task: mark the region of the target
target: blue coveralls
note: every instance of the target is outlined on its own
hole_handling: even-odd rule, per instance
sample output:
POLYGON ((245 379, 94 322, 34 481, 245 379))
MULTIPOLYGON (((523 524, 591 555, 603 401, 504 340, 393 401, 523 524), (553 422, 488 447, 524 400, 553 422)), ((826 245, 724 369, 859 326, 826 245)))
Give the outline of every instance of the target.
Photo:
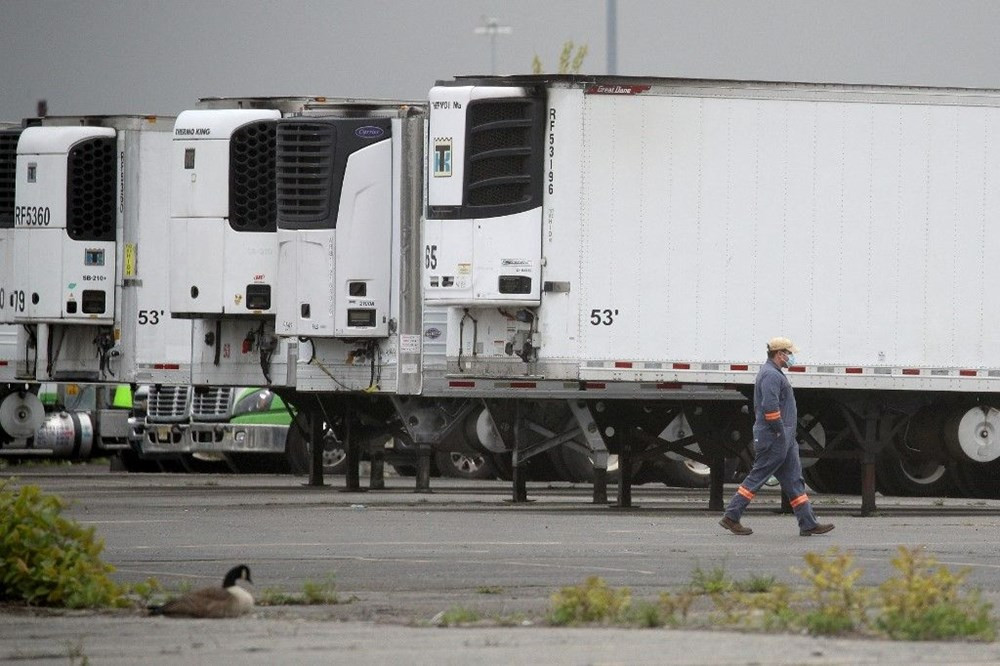
POLYGON ((778 479, 782 490, 789 499, 801 530, 811 529, 818 524, 805 491, 796 438, 797 410, 792 387, 782 371, 772 359, 768 359, 757 374, 754 391, 755 420, 753 430, 755 459, 752 468, 727 506, 725 516, 737 522, 757 492, 772 475, 778 479), (767 423, 778 419, 782 425, 781 435, 775 434, 767 423))

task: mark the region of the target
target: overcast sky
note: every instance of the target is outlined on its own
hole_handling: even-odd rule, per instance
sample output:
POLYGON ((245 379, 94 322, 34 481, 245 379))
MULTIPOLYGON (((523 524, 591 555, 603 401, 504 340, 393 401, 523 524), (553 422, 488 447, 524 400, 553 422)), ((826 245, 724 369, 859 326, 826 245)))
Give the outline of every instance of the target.
MULTIPOLYGON (((513 30, 496 38, 497 73, 527 73, 535 53, 553 71, 561 44, 570 39, 589 46, 584 72, 606 73, 606 0, 0 0, 0 120, 16 120, 34 113, 37 98, 46 98, 52 114, 115 113, 176 113, 193 105, 200 96, 297 94, 422 99, 433 82, 457 74, 490 73, 490 39, 473 31, 488 16, 513 30)), ((676 0, 618 0, 618 66, 619 74, 1000 88, 1000 2, 989 0, 676 0)))

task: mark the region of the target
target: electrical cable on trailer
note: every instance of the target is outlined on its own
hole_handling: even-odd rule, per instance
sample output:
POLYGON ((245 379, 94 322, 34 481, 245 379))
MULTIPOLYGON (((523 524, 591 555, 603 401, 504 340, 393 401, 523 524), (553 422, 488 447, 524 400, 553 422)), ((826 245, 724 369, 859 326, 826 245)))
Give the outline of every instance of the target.
POLYGON ((377 340, 371 340, 367 345, 366 353, 370 358, 371 367, 370 382, 369 387, 363 390, 367 393, 377 392, 380 388, 381 372, 382 368, 381 357, 381 348, 377 340), (376 355, 378 361, 376 374, 376 355))
POLYGON ((464 344, 464 327, 466 318, 471 319, 473 323, 472 355, 477 357, 476 348, 476 344, 478 337, 478 320, 470 314, 468 308, 463 308, 463 316, 460 321, 459 328, 460 337, 457 357, 459 372, 463 372, 462 365, 462 359, 464 344))
POLYGON ((307 361, 307 365, 315 365, 334 382, 343 389, 350 391, 352 389, 337 379, 328 368, 316 359, 315 349, 315 345, 310 337, 298 336, 299 341, 303 343, 308 342, 310 343, 311 353, 309 360, 307 361))
POLYGON ((267 384, 271 383, 270 369, 271 361, 274 352, 277 345, 276 339, 270 338, 265 344, 265 339, 264 322, 262 321, 256 335, 257 345, 259 351, 261 368, 267 384))
POLYGON ((97 347, 97 352, 99 360, 99 367, 102 379, 107 376, 116 377, 110 366, 114 344, 113 336, 105 332, 96 334, 93 342, 97 347))

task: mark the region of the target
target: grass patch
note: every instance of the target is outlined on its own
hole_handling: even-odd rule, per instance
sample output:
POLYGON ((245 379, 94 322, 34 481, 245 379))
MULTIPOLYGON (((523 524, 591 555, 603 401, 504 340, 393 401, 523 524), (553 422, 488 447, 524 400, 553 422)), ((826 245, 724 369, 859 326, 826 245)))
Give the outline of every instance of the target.
POLYGON ((437 625, 442 627, 457 626, 478 622, 481 618, 480 614, 473 610, 462 607, 452 607, 436 616, 433 622, 437 625))
POLYGON ((823 635, 840 634, 862 628, 867 620, 867 614, 869 591, 858 587, 856 583, 863 571, 854 567, 853 556, 849 553, 840 551, 836 548, 831 548, 825 554, 807 553, 804 557, 807 567, 796 571, 811 585, 805 595, 813 604, 813 608, 804 614, 805 628, 814 634, 823 635))
POLYGON ((499 586, 481 586, 476 589, 478 594, 491 595, 501 594, 503 592, 503 588, 499 586))
POLYGON ((309 581, 304 582, 302 586, 302 596, 305 604, 312 605, 331 604, 335 604, 339 603, 333 574, 328 574, 324 580, 319 582, 309 581))
POLYGON ((697 594, 715 595, 730 592, 734 587, 734 582, 727 576, 724 566, 719 566, 707 571, 698 566, 692 571, 689 586, 691 590, 697 594))
POLYGON ((130 604, 122 589, 108 577, 115 569, 101 560, 104 542, 96 538, 94 527, 84 528, 74 521, 61 516, 66 503, 56 496, 43 493, 37 486, 28 485, 15 492, 0 481, 0 601, 24 602, 29 605, 75 608, 121 607, 130 604))
POLYGON ((721 566, 710 569, 694 568, 690 582, 679 590, 660 593, 658 603, 641 602, 633 604, 629 588, 615 589, 596 576, 579 585, 563 588, 553 596, 548 621, 554 625, 595 624, 644 627, 711 626, 766 631, 808 632, 814 635, 861 635, 903 640, 995 640, 997 626, 990 604, 983 601, 978 591, 963 591, 967 570, 954 572, 916 548, 901 547, 892 562, 896 574, 876 587, 859 585, 862 570, 855 566, 853 554, 835 549, 804 555, 805 567, 792 569, 802 577, 804 584, 794 587, 779 583, 773 575, 757 575, 734 582, 721 566), (712 603, 707 613, 699 601, 696 615, 691 609, 699 599, 712 603))
POLYGON ((936 640, 955 637, 994 640, 996 633, 996 627, 990 613, 992 606, 981 599, 978 592, 965 593, 961 589, 969 570, 965 569, 953 572, 916 548, 910 549, 901 546, 891 562, 898 573, 879 586, 881 612, 876 621, 877 627, 892 638, 908 640, 936 640))
POLYGON ((308 580, 303 583, 299 592, 288 592, 276 587, 267 587, 260 590, 256 596, 256 604, 262 606, 326 605, 343 603, 337 594, 333 575, 329 574, 324 580, 319 582, 308 580))
POLYGON ((761 575, 754 575, 747 579, 734 581, 733 587, 736 591, 753 594, 761 594, 769 592, 775 587, 776 581, 775 576, 761 575))
POLYGON ((616 589, 611 587, 600 577, 591 576, 582 584, 563 588, 552 596, 549 618, 550 623, 559 626, 589 623, 599 623, 610 624, 627 621, 627 612, 631 604, 631 591, 627 588, 616 589))

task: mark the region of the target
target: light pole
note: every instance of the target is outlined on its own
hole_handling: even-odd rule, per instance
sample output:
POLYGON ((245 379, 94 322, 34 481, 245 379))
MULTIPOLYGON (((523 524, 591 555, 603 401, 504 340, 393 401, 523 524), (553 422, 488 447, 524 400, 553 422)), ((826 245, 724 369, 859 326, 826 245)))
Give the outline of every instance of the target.
POLYGON ((489 35, 491 44, 491 74, 496 74, 496 37, 500 34, 508 35, 512 33, 512 27, 499 24, 498 19, 492 17, 490 18, 483 17, 484 25, 475 28, 473 33, 481 35, 489 35))
POLYGON ((613 75, 617 73, 617 0, 606 0, 606 30, 607 64, 607 74, 613 75))

